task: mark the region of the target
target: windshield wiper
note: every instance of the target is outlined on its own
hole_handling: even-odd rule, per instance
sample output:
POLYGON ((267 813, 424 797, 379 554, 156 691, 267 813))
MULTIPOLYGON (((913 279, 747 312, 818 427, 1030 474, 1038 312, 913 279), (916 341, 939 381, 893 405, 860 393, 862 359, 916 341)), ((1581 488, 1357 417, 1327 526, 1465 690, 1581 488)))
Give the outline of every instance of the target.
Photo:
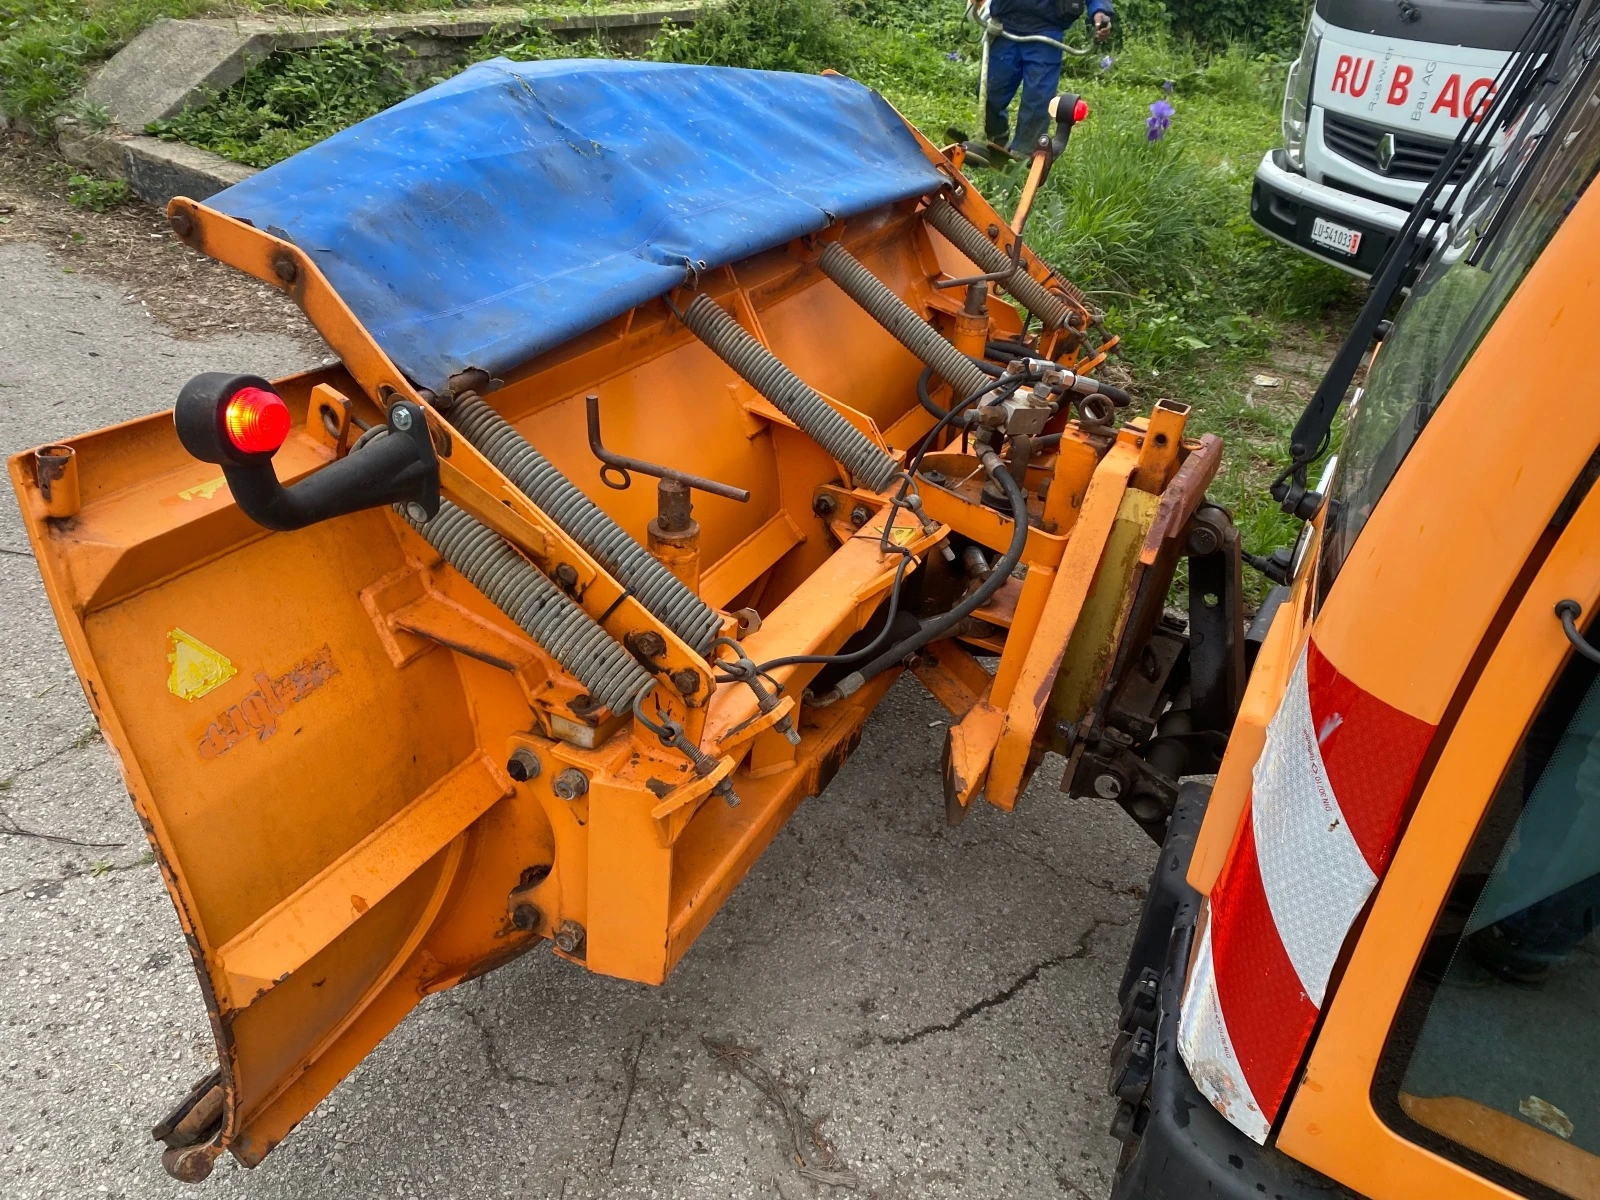
POLYGON ((1430 251, 1443 215, 1451 211, 1470 172, 1450 185, 1451 176, 1464 161, 1477 162, 1487 145, 1508 123, 1507 116, 1521 112, 1532 101, 1536 89, 1551 82, 1557 62, 1575 10, 1591 0, 1553 0, 1541 9, 1497 76, 1481 120, 1464 122, 1372 277, 1371 290, 1352 327, 1291 434, 1290 463, 1270 486, 1270 493, 1286 514, 1308 521, 1323 503, 1321 494, 1307 487, 1307 468, 1327 450, 1334 418, 1366 353, 1404 280, 1430 251), (1434 204, 1446 186, 1453 186, 1449 202, 1437 216, 1434 204), (1424 224, 1434 222, 1425 245, 1420 243, 1424 224))

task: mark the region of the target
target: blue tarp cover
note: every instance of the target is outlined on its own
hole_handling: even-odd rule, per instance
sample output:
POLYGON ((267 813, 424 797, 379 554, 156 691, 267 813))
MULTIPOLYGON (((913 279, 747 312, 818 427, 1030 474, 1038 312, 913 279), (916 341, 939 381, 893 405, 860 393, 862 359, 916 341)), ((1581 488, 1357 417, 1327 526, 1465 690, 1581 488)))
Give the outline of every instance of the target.
POLYGON ((900 119, 876 92, 843 77, 599 60, 520 62, 486 61, 210 198, 207 205, 289 239, 311 255, 347 304, 401 370, 419 384, 439 391, 450 374, 469 366, 502 372, 683 282, 688 263, 702 269, 724 265, 851 215, 936 189, 942 181, 900 119))

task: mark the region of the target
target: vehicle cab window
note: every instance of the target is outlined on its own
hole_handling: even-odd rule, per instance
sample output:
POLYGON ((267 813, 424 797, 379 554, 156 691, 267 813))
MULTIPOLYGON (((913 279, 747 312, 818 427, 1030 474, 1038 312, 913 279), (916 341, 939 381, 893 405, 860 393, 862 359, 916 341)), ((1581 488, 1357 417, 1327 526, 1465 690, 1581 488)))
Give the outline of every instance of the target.
POLYGON ((1600 18, 1594 15, 1575 34, 1569 56, 1545 105, 1525 113, 1503 138, 1494 160, 1477 180, 1449 244, 1433 254, 1377 354, 1365 387, 1349 411, 1323 529, 1317 579, 1318 601, 1325 597, 1367 520, 1458 373, 1600 168, 1600 18))
POLYGON ((1600 668, 1575 654, 1552 688, 1501 780, 1493 805, 1464 863, 1396 1024, 1374 1096, 1389 1122, 1428 1146, 1528 1195, 1600 1196, 1600 934, 1600 668))

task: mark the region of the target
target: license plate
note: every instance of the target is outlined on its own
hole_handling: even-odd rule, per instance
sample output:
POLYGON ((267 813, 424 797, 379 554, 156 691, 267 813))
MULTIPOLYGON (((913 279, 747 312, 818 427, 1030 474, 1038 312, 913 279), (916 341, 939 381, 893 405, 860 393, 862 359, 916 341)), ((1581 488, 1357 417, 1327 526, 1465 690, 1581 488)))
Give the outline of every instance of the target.
POLYGON ((1315 217, 1309 237, 1313 243, 1351 257, 1357 254, 1362 236, 1361 232, 1337 224, 1320 217, 1315 217))

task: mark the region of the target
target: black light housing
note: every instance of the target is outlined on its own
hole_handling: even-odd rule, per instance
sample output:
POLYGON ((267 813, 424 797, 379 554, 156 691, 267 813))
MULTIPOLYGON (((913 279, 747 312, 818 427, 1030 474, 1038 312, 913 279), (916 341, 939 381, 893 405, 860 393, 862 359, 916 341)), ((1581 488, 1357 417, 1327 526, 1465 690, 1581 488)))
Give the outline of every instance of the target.
POLYGON ((382 433, 365 435, 350 453, 286 489, 279 481, 271 461, 290 430, 287 409, 270 382, 258 376, 209 371, 193 378, 180 392, 173 418, 181 444, 198 460, 220 464, 235 501, 252 520, 268 529, 287 531, 365 509, 398 504, 417 507, 428 519, 437 514, 440 504, 439 467, 423 407, 406 400, 391 403, 382 433))

